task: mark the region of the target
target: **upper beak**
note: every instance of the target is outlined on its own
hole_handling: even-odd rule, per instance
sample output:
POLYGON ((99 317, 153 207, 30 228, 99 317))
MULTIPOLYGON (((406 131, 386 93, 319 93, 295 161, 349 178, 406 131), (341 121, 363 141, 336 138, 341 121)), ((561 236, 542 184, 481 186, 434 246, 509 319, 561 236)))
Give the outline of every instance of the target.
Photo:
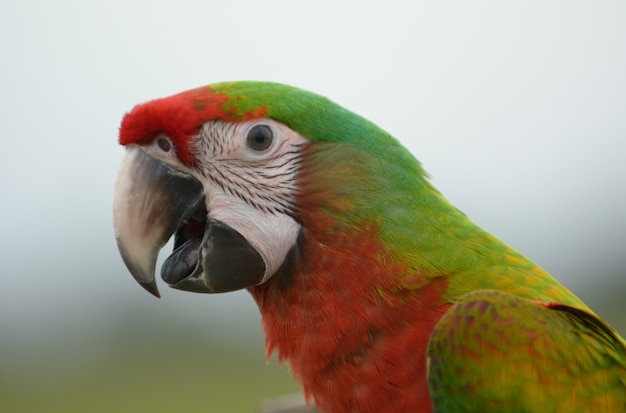
POLYGON ((130 146, 120 168, 115 188, 113 216, 116 241, 123 260, 137 282, 155 296, 160 297, 155 281, 155 269, 158 252, 204 198, 202 184, 191 175, 173 167, 147 154, 138 146, 130 146))

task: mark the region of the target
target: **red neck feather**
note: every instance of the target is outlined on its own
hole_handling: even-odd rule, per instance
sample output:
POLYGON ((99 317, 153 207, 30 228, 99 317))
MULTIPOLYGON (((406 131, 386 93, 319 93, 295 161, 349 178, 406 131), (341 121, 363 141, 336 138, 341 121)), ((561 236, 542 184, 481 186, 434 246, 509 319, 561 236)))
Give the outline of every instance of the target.
POLYGON ((250 291, 261 311, 268 356, 277 350, 280 361, 287 360, 291 366, 294 376, 303 383, 306 397, 312 396, 321 411, 337 413, 358 411, 364 413, 432 412, 426 379, 426 350, 430 333, 449 305, 441 299, 446 287, 445 278, 436 278, 429 281, 417 274, 411 274, 407 267, 390 261, 372 229, 355 233, 329 233, 332 224, 327 214, 308 215, 315 226, 304 226, 303 240, 290 268, 250 291))

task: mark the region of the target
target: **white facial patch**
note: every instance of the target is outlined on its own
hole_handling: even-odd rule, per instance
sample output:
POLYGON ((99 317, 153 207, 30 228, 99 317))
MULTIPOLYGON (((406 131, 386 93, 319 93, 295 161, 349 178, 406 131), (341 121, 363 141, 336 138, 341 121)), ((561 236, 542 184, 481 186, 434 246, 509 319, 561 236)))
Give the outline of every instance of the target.
POLYGON ((209 218, 225 223, 242 234, 259 253, 265 262, 266 270, 262 282, 267 281, 282 265, 289 251, 297 241, 300 225, 291 217, 295 214, 296 176, 299 167, 302 147, 309 141, 284 125, 269 119, 242 123, 207 122, 194 140, 195 152, 202 154, 197 158, 202 160, 198 166, 203 176, 199 177, 205 186, 206 206, 209 218), (258 125, 268 126, 272 142, 262 151, 257 143, 250 145, 250 130, 258 125))
POLYGON ((207 194, 207 209, 211 218, 221 222, 227 224, 244 236, 248 241, 259 253, 265 262, 266 268, 262 283, 266 281, 278 270, 283 263, 287 254, 296 241, 300 230, 300 225, 288 215, 263 211, 253 207, 238 197, 224 193, 219 187, 213 186, 210 195, 207 194))

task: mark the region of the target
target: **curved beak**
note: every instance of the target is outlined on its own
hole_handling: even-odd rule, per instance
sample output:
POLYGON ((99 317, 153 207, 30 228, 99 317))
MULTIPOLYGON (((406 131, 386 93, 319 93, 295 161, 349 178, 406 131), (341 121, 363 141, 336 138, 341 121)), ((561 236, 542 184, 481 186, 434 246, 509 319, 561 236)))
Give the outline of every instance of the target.
POLYGON ((266 271, 266 264, 258 252, 243 235, 229 225, 210 218, 205 206, 206 201, 203 186, 200 181, 191 175, 147 154, 138 146, 130 146, 119 170, 115 191, 113 216, 116 241, 121 255, 127 267, 137 282, 148 291, 159 298, 159 294, 155 280, 155 269, 158 253, 174 234, 174 251, 165 261, 161 269, 161 277, 173 288, 193 292, 214 293, 232 291, 256 285, 262 281, 266 271))
POLYGON ((147 154, 138 146, 130 146, 120 168, 115 188, 113 216, 115 235, 120 253, 128 269, 139 284, 152 294, 159 298, 159 294, 155 281, 155 267, 159 251, 174 233, 192 213, 204 199, 202 183, 189 174, 173 167, 147 154))

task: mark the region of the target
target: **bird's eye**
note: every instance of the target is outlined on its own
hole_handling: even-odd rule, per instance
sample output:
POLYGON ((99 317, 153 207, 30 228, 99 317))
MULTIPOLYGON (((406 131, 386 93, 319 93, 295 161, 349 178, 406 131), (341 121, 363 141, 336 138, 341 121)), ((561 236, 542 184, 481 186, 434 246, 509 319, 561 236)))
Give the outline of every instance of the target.
POLYGON ((157 140, 157 144, 161 150, 165 152, 169 152, 170 151, 172 146, 170 141, 168 139, 161 137, 160 136, 157 140))
POLYGON ((256 125, 250 129, 247 133, 247 145, 254 150, 258 151, 262 151, 268 149, 272 143, 273 139, 273 134, 272 130, 269 126, 265 125, 256 125))

